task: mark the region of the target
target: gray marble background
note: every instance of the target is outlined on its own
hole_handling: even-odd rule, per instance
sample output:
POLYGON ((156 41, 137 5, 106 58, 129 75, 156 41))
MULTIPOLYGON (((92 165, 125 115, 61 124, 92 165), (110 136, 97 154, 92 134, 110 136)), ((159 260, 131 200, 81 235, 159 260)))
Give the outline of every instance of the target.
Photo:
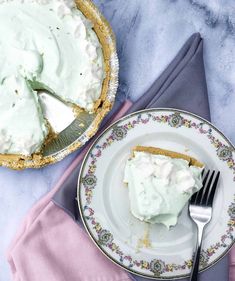
MULTIPOLYGON (((199 31, 204 39, 204 47, 205 65, 212 118, 213 123, 219 127, 235 144, 235 9, 235 0, 119 0, 95 0, 95 2, 110 22, 116 35, 120 62, 120 81, 119 94, 121 98, 129 97, 135 100, 147 89, 173 58, 181 46, 194 31, 199 31)), ((0 281, 11 281, 10 271, 5 258, 5 251, 18 227, 20 222, 32 205, 50 190, 72 160, 77 155, 75 153, 59 163, 39 170, 29 170, 21 172, 13 171, 0 167, 0 281)))

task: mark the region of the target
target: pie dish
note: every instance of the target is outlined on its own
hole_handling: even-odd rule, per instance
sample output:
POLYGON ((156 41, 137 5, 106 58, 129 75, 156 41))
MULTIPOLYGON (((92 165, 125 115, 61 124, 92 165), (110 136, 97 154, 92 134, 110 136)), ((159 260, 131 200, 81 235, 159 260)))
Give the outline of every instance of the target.
POLYGON ((117 88, 118 64, 114 37, 110 27, 94 5, 89 0, 83 1, 50 0, 46 1, 35 0, 33 1, 27 0, 22 2, 16 1, 3 1, 0 6, 1 22, 1 33, 5 32, 6 44, 1 41, 0 48, 2 52, 0 58, 2 68, 0 72, 1 85, 0 90, 3 94, 0 101, 1 120, 0 133, 1 138, 0 147, 0 165, 9 167, 14 169, 35 168, 56 162, 84 144, 87 140, 95 134, 103 118, 112 108, 117 88), (76 112, 85 111, 91 113, 87 120, 82 120, 83 128, 78 130, 71 125, 62 134, 51 134, 51 129, 44 117, 38 101, 36 90, 42 88, 48 90, 56 95, 66 103, 73 104, 76 112))
POLYGON ((201 174, 203 166, 197 159, 185 154, 155 147, 145 146, 137 146, 132 149, 132 156, 126 161, 124 175, 124 181, 128 186, 130 204, 130 208, 132 215, 141 221, 153 224, 158 223, 165 225, 168 229, 177 224, 178 217, 190 197, 202 187, 202 178, 201 174))

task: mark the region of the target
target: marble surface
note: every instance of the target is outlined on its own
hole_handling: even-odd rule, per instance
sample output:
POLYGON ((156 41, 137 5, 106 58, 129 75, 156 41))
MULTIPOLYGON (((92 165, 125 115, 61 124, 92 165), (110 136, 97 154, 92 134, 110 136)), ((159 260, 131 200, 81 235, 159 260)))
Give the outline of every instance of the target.
MULTIPOLYGON (((181 46, 192 33, 198 31, 205 40, 204 45, 205 65, 212 118, 213 122, 235 143, 235 117, 234 113, 235 103, 235 5, 234 0, 147 0, 133 0, 129 1, 123 0, 95 0, 95 2, 110 22, 116 35, 120 62, 120 80, 119 95, 123 97, 128 96, 135 100, 149 87, 156 77, 160 74, 175 55, 181 46)), ((10 272, 5 256, 5 252, 24 215, 35 202, 49 191, 75 156, 76 152, 59 163, 39 170, 13 171, 0 167, 0 228, 1 232, 0 239, 0 281, 11 281, 10 272)))

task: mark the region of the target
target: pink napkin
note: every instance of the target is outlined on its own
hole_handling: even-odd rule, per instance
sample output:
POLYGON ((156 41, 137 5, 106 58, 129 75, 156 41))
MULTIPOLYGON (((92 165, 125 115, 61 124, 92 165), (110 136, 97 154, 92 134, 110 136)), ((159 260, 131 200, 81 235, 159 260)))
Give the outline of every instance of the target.
MULTIPOLYGON (((88 148, 88 146, 72 163, 52 191, 43 198, 30 210, 14 240, 10 246, 7 254, 7 258, 10 265, 13 278, 14 281, 105 281, 130 281, 131 277, 124 271, 112 263, 104 256, 100 252, 90 240, 83 228, 76 224, 70 216, 60 208, 55 205, 51 200, 54 195, 61 186, 65 180, 73 171, 76 166, 80 164, 88 148)), ((235 248, 233 248, 230 253, 229 281, 235 281, 235 248)), ((128 100, 114 119, 120 118, 132 105, 128 100)))
MULTIPOLYGON (((53 190, 38 202, 31 210, 28 214, 14 240, 10 246, 7 254, 7 258, 10 265, 14 281, 105 281, 129 281, 131 280, 128 274, 120 268, 115 265, 102 254, 90 240, 85 231, 77 224, 60 208, 50 201, 55 193, 68 176, 72 173, 74 169, 82 160, 88 148, 87 146, 73 162, 66 171, 63 176, 53 190)), ((125 114, 132 104, 127 100, 113 120, 113 121, 119 118, 125 114)))
POLYGON ((231 251, 230 250, 229 259, 229 281, 235 281, 235 247, 234 245, 231 251))

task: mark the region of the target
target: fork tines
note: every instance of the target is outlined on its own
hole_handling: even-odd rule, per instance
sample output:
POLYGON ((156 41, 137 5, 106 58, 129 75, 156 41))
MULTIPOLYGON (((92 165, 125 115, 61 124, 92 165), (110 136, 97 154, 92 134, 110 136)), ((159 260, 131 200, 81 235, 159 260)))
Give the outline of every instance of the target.
POLYGON ((220 172, 212 171, 212 173, 209 169, 206 174, 205 173, 204 169, 201 175, 205 177, 203 177, 202 188, 196 193, 191 197, 190 204, 196 205, 211 206, 212 206, 213 202, 214 196, 219 178, 220 174, 220 172))

